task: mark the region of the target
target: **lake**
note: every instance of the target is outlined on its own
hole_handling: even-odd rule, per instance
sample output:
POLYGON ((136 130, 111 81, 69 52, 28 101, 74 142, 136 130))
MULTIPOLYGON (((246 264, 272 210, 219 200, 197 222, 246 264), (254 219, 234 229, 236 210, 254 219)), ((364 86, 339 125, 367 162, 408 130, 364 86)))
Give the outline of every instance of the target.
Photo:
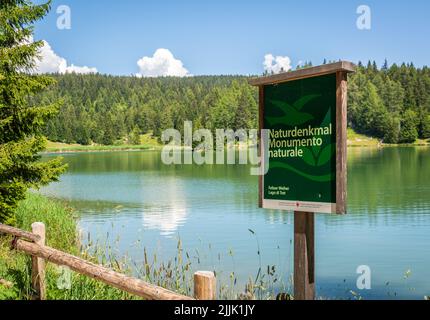
MULTIPOLYGON (((187 165, 167 166, 161 163, 160 153, 155 151, 105 152, 63 154, 65 162, 69 164, 69 171, 61 177, 61 181, 44 188, 41 192, 52 197, 69 201, 79 212, 79 225, 83 232, 83 242, 89 235, 93 241, 110 244, 118 255, 128 255, 137 265, 143 262, 143 246, 151 253, 156 253, 161 261, 176 256, 179 237, 185 251, 199 256, 200 264, 193 267, 203 270, 217 270, 222 280, 228 281, 229 272, 235 272, 239 282, 239 288, 251 277, 255 277, 260 266, 274 265, 286 284, 292 271, 293 214, 286 212, 257 209, 257 177, 249 175, 250 167, 243 165, 187 165)), ((348 148, 348 215, 342 216, 320 214, 316 216, 316 283, 317 295, 325 298, 344 299, 356 298, 351 290, 366 299, 421 299, 430 293, 430 147, 388 147, 384 148, 348 148), (371 268, 371 290, 358 290, 356 284, 358 276, 356 270, 362 264, 371 268)), ((57 155, 44 155, 46 159, 57 155)))

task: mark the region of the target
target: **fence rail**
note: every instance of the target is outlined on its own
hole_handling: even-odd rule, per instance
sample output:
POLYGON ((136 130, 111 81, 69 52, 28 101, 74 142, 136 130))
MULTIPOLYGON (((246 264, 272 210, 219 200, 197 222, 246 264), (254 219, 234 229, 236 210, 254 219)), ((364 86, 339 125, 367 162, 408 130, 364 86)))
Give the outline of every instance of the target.
POLYGON ((32 232, 26 231, 0 224, 0 234, 7 234, 13 236, 12 248, 32 256, 32 284, 35 294, 35 299, 46 300, 45 262, 49 262, 62 266, 66 266, 76 272, 98 280, 116 288, 140 297, 151 300, 214 300, 216 297, 216 279, 213 272, 199 271, 194 274, 194 297, 185 296, 158 286, 149 283, 139 279, 128 276, 64 252, 49 247, 45 245, 45 225, 42 223, 32 223, 32 232))

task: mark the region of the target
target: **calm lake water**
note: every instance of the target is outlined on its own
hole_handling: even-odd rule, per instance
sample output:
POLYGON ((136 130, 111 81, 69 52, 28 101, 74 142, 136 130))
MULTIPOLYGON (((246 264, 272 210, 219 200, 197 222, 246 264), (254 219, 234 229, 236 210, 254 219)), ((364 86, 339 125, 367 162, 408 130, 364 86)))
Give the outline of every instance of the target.
MULTIPOLYGON (((259 267, 258 244, 260 248, 262 266, 275 265, 286 283, 292 269, 292 252, 293 218, 292 213, 257 209, 257 178, 249 175, 249 166, 196 165, 166 166, 161 163, 159 152, 80 153, 63 155, 69 166, 69 172, 63 175, 59 183, 52 184, 42 190, 44 194, 69 201, 80 213, 79 226, 95 240, 110 243, 119 255, 129 255, 137 265, 143 261, 143 246, 147 247, 150 253, 156 253, 161 261, 176 256, 178 237, 182 240, 184 250, 194 256, 198 250, 201 262, 195 269, 217 270, 226 282, 230 272, 235 271, 241 285, 250 277, 255 277, 259 267)), ((406 147, 402 148, 352 148, 348 150, 348 216, 318 215, 316 219, 316 272, 317 294, 327 298, 354 298, 350 290, 357 292, 365 299, 385 298, 420 299, 430 294, 430 147, 406 147), (359 265, 368 265, 372 272, 371 290, 358 290, 356 286, 357 275, 356 270, 359 265)))

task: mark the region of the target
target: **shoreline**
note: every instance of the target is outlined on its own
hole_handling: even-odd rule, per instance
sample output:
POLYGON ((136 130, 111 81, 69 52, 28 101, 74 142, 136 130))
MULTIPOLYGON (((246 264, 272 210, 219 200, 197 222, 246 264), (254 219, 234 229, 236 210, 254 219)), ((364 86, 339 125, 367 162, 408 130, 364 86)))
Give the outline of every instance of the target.
POLYGON ((109 152, 132 151, 152 151, 161 150, 161 146, 148 146, 144 145, 128 146, 130 145, 124 146, 118 146, 108 145, 106 146, 80 146, 78 147, 74 146, 61 148, 57 148, 53 147, 53 148, 48 147, 40 154, 50 154, 73 153, 86 153, 105 152, 109 152))
MULTIPOLYGON (((162 145, 156 146, 141 146, 138 145, 134 146, 88 146, 64 148, 48 148, 40 154, 57 154, 80 153, 85 153, 108 152, 126 152, 149 151, 160 151, 163 147, 162 145)), ((382 148, 405 147, 430 147, 430 142, 421 141, 413 143, 405 144, 395 144, 373 143, 357 143, 352 141, 348 141, 347 148, 382 148)), ((238 150, 242 150, 247 149, 253 147, 251 146, 245 148, 237 146, 235 148, 238 150)))

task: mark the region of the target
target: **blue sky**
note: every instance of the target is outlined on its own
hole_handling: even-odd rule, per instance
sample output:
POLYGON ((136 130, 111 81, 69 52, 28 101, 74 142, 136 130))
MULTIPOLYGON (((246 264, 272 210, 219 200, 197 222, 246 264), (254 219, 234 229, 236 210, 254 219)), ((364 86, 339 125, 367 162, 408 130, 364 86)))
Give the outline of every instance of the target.
POLYGON ((269 53, 291 58, 293 68, 301 61, 312 61, 314 65, 321 64, 323 59, 359 61, 375 60, 381 65, 386 57, 389 62, 414 62, 416 66, 429 65, 430 42, 428 38, 430 31, 430 1, 390 1, 386 0, 370 1, 308 1, 243 0, 229 1, 159 0, 155 1, 133 0, 54 0, 51 14, 36 26, 35 39, 45 39, 57 55, 67 60, 68 64, 93 67, 102 73, 121 75, 136 74, 139 70, 136 62, 144 56, 152 56, 158 48, 166 48, 178 59, 191 74, 262 74, 264 56, 269 53), (372 10, 371 30, 359 30, 356 25, 358 5, 366 4, 372 10), (59 5, 68 5, 71 10, 71 30, 59 30, 56 25, 58 15, 55 11, 59 5))

